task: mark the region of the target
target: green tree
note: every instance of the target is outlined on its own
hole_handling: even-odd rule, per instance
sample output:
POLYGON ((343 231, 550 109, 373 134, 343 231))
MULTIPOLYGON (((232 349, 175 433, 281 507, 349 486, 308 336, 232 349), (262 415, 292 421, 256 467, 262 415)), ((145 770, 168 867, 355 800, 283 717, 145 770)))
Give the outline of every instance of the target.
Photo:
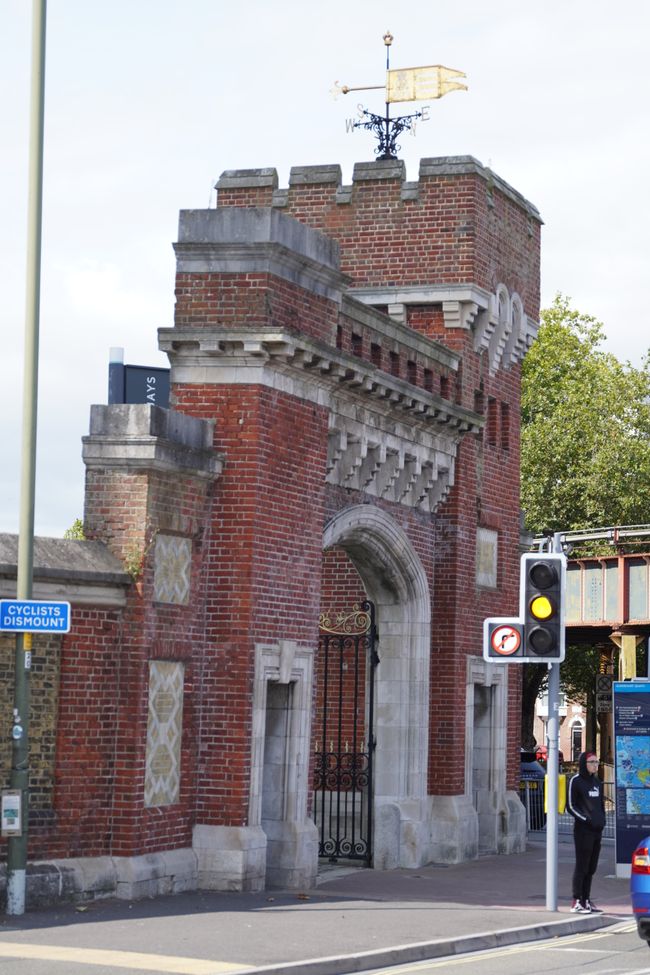
MULTIPOLYGON (((650 523, 650 356, 646 356, 639 369, 600 349, 604 336, 602 323, 571 308, 567 297, 558 294, 552 306, 542 312, 540 330, 522 366, 521 496, 527 527, 533 534, 650 523)), ((568 696, 586 701, 592 693, 597 664, 594 653, 586 653, 584 648, 568 648, 566 661, 561 670, 561 682, 568 696)), ((531 747, 535 701, 546 680, 546 665, 524 665, 522 705, 522 745, 531 747)))
POLYGON ((77 517, 70 528, 66 529, 63 535, 63 539, 80 540, 85 540, 83 521, 77 517))
POLYGON ((542 312, 540 331, 522 365, 522 392, 521 495, 528 529, 535 533, 639 524, 650 521, 650 361, 647 356, 639 369, 599 349, 603 339, 603 324, 570 308, 568 298, 558 294, 551 308, 542 312))

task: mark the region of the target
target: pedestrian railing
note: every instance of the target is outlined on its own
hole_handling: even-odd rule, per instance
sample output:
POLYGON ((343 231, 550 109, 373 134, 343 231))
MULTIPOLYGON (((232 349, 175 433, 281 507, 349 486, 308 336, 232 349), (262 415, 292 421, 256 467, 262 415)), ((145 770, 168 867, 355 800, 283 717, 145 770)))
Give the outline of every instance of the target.
MULTIPOLYGON (((520 781, 519 795, 526 811, 527 831, 532 832, 543 832, 546 828, 546 814, 544 810, 544 780, 520 781)), ((603 837, 613 839, 615 835, 615 819, 614 784, 610 782, 604 782, 606 821, 603 837)), ((567 811, 558 815, 558 833, 563 834, 569 834, 573 832, 574 819, 567 811)))

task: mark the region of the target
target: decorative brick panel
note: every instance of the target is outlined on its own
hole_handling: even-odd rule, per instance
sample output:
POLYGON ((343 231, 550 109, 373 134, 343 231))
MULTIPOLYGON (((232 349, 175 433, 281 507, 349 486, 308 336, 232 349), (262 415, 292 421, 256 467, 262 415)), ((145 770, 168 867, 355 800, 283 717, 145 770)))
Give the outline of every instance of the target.
POLYGON ((158 602, 184 605, 188 604, 190 593, 191 558, 191 539, 159 534, 155 537, 154 566, 154 601, 158 602))
POLYGON ((179 800, 181 767, 181 745, 183 710, 184 668, 183 663, 170 661, 149 661, 149 713, 148 718, 144 801, 146 806, 159 806, 173 804, 179 800))

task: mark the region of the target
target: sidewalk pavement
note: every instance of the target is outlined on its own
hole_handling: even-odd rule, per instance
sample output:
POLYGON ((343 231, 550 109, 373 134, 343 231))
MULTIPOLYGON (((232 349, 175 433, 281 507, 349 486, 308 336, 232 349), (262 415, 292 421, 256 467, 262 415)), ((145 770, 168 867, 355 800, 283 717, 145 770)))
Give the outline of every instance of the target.
POLYGON ((545 837, 530 841, 525 854, 487 857, 457 865, 378 871, 359 868, 325 867, 316 888, 305 892, 221 893, 190 893, 144 901, 100 901, 83 907, 68 905, 37 910, 18 918, 0 916, 0 948, 15 943, 145 952, 210 960, 219 974, 263 969, 269 975, 335 975, 575 933, 632 920, 628 881, 614 877, 614 844, 605 843, 591 893, 605 913, 601 915, 573 915, 569 912, 573 861, 572 838, 560 837, 558 876, 559 912, 546 911, 546 864, 545 837))

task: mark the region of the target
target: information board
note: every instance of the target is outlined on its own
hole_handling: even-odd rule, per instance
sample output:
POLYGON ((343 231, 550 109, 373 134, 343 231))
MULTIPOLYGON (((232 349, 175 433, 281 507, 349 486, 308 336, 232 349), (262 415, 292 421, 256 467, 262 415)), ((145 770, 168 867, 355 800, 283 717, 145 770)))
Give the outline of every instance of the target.
POLYGON ((629 876, 632 853, 642 840, 650 834, 650 679, 617 682, 613 684, 615 757, 616 839, 616 870, 618 876, 629 876))

